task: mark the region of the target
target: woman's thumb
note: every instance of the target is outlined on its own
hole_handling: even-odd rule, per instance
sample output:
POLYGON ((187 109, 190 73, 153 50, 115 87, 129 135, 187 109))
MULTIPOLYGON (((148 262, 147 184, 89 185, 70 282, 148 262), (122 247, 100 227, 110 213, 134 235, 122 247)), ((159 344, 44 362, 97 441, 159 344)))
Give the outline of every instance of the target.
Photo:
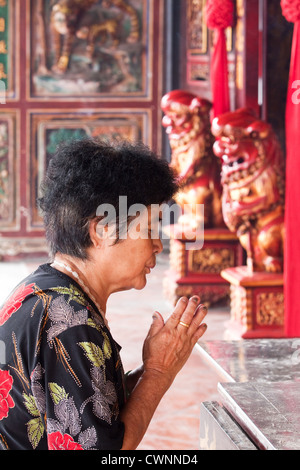
POLYGON ((152 323, 150 328, 149 335, 151 336, 157 333, 164 325, 164 320, 162 316, 159 312, 155 311, 152 316, 152 323))

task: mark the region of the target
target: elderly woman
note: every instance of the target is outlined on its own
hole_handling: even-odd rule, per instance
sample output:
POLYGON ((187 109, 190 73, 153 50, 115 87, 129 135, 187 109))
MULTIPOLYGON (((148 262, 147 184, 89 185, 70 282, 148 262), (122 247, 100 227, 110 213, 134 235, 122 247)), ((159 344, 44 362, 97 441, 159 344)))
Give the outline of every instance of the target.
POLYGON ((88 139, 74 142, 61 148, 50 161, 40 202, 44 217, 46 234, 52 256, 51 263, 42 265, 16 288, 0 311, 0 339, 6 344, 6 364, 0 369, 0 442, 3 449, 136 449, 144 434, 159 402, 188 358, 195 344, 207 327, 202 322, 206 313, 198 298, 181 298, 166 322, 158 312, 154 312, 153 320, 143 346, 143 364, 124 376, 120 354, 120 348, 113 339, 106 318, 106 303, 112 293, 130 288, 141 289, 146 285, 146 277, 155 265, 157 256, 162 250, 162 243, 152 229, 159 217, 157 207, 171 198, 177 189, 176 180, 167 163, 155 156, 145 146, 122 143, 114 146, 88 139), (145 208, 142 214, 125 216, 120 209, 120 196, 126 197, 128 207, 138 204, 145 208), (102 207, 114 208, 115 220, 110 220, 107 211, 101 212, 102 207))

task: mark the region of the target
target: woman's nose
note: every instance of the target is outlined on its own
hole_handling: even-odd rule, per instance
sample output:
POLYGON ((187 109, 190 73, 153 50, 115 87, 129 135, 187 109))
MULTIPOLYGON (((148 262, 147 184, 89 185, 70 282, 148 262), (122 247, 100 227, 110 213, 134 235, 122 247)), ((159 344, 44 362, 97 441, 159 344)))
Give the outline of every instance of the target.
POLYGON ((163 245, 161 240, 159 237, 153 240, 153 246, 154 244, 153 249, 154 253, 157 254, 161 253, 163 250, 163 245))

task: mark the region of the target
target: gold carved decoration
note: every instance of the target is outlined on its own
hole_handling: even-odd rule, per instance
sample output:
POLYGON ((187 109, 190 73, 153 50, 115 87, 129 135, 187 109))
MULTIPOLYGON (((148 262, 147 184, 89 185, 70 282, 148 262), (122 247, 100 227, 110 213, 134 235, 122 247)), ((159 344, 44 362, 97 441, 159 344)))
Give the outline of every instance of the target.
POLYGON ((245 41, 244 34, 244 26, 242 18, 238 18, 237 20, 236 27, 236 46, 235 44, 236 50, 236 87, 240 90, 242 90, 244 85, 244 75, 243 54, 245 41))
POLYGON ((185 275, 185 245, 183 244, 178 241, 170 239, 170 266, 175 272, 181 276, 181 277, 185 275))
POLYGON ((242 53, 244 50, 245 41, 244 34, 244 27, 242 18, 238 18, 236 26, 236 49, 237 51, 242 53))
POLYGON ((280 326, 284 325, 284 294, 280 292, 271 292, 269 293, 261 293, 257 295, 257 301, 256 320, 259 325, 276 325, 280 326))
POLYGON ((189 256, 188 261, 189 271, 200 273, 219 273, 220 271, 229 267, 233 267, 235 259, 234 255, 234 251, 227 248, 217 248, 204 248, 200 250, 193 250, 189 251, 189 256))
POLYGON ((189 298, 194 295, 198 295, 201 299, 201 303, 207 305, 207 306, 218 303, 219 301, 223 301, 229 297, 229 286, 220 284, 203 284, 199 285, 195 284, 180 284, 180 285, 175 282, 170 277, 166 277, 163 282, 164 295, 174 306, 181 297, 185 296, 189 298))
POLYGON ((236 12, 238 17, 243 17, 244 15, 245 10, 244 7, 244 0, 236 0, 236 12))
POLYGON ((193 81, 202 81, 204 82, 209 80, 210 75, 210 71, 209 64, 207 63, 195 63, 191 62, 189 66, 190 68, 190 80, 193 81))
POLYGON ((231 317, 232 321, 236 322, 242 325, 246 331, 253 329, 252 312, 252 294, 251 289, 245 289, 244 287, 231 285, 230 288, 231 310, 231 317))
POLYGON ((243 54, 245 45, 244 24, 244 14, 245 16, 244 0, 236 0, 236 14, 237 18, 236 25, 236 38, 235 42, 236 56, 236 86, 238 90, 242 90, 244 86, 244 67, 243 54))
POLYGON ((191 52, 195 54, 203 54, 207 52, 207 27, 205 19, 205 12, 206 0, 189 0, 187 7, 187 49, 191 52))

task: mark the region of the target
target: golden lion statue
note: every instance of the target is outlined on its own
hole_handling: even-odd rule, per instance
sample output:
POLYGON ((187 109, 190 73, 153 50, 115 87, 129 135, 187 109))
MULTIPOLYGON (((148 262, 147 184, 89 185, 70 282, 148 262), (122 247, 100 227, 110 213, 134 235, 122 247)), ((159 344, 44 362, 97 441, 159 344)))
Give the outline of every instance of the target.
POLYGON ((194 209, 189 213, 185 210, 180 222, 195 229, 203 224, 205 228, 224 227, 222 212, 220 175, 221 169, 220 163, 213 153, 212 147, 214 139, 211 133, 210 112, 212 106, 210 102, 195 95, 181 90, 174 90, 162 97, 161 106, 164 113, 162 124, 166 129, 170 144, 172 156, 170 165, 175 169, 181 184, 181 189, 175 199, 177 204, 182 207, 190 205, 194 208, 199 204, 204 205, 204 222, 194 209))
POLYGON ((215 155, 221 159, 222 163, 221 181, 223 186, 222 209, 225 222, 229 229, 236 232, 242 245, 247 253, 247 264, 254 271, 283 272, 284 220, 284 180, 283 157, 280 145, 270 125, 258 119, 252 110, 244 108, 233 112, 226 113, 214 119, 212 125, 212 133, 217 138, 213 147, 215 155))

